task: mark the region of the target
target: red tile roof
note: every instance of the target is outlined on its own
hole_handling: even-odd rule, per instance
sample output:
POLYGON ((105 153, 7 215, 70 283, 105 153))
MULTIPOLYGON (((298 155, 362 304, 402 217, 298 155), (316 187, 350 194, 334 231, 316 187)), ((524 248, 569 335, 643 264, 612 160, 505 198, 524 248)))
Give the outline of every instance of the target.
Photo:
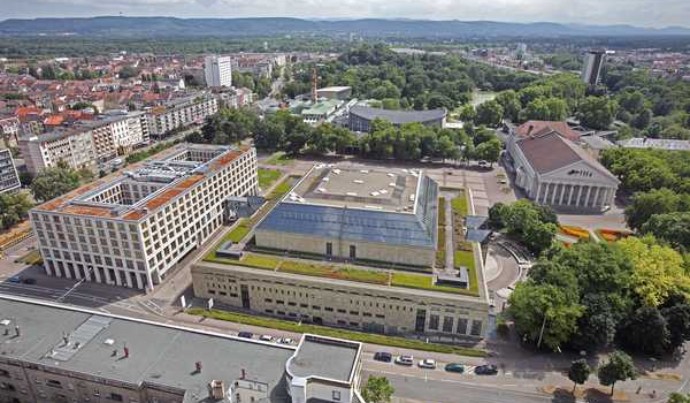
POLYGON ((524 123, 516 129, 516 133, 519 137, 538 136, 544 135, 552 132, 556 132, 562 136, 572 141, 576 141, 580 139, 580 134, 568 126, 566 122, 558 121, 543 121, 531 120, 524 123))

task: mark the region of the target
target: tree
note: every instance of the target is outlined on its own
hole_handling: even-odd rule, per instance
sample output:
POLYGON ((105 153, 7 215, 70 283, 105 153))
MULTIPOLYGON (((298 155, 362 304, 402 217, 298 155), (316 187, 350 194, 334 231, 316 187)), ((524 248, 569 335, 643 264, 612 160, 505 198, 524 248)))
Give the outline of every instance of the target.
POLYGON ((362 396, 367 403, 387 403, 391 401, 391 398, 395 390, 394 389, 387 378, 383 376, 379 377, 370 375, 365 386, 362 390, 362 396))
POLYGON ((617 107, 614 101, 611 101, 604 97, 589 96, 580 105, 578 109, 578 116, 582 124, 587 127, 597 130, 605 130, 609 128, 616 114, 617 107))
POLYGON ((459 119, 463 122, 467 123, 468 122, 474 122, 477 116, 476 111, 473 105, 469 104, 465 104, 462 108, 459 114, 459 119))
POLYGON ((486 141, 478 145, 475 150, 475 155, 477 159, 488 161, 493 167, 493 163, 497 162, 499 158, 502 149, 502 145, 500 141, 496 138, 486 141))
POLYGON ((479 125, 485 125, 489 127, 496 127, 500 125, 503 114, 503 107, 495 100, 491 100, 485 102, 481 104, 476 107, 476 115, 475 123, 479 125))
POLYGON ((676 248, 681 248, 686 251, 690 251, 690 212, 675 212, 663 214, 653 214, 642 226, 640 231, 644 234, 650 234, 655 236, 656 238, 664 241, 676 248))
POLYGON ((637 193, 633 196, 632 201, 625 210, 625 215, 627 223, 630 228, 638 230, 655 214, 665 214, 679 211, 682 207, 683 199, 679 194, 669 189, 664 188, 660 189, 645 192, 637 193))
POLYGON ((590 367, 585 359, 580 359, 572 362, 568 372, 568 378, 574 382, 573 392, 574 392, 578 384, 584 384, 587 380, 591 372, 591 368, 590 367))
POLYGON ((666 320, 661 313, 656 307, 643 306, 635 311, 622 325, 618 335, 622 346, 633 351, 654 356, 660 356, 667 350, 670 336, 667 326, 666 320))
POLYGON ((81 179, 78 172, 71 168, 61 161, 57 166, 45 169, 38 173, 31 184, 31 189, 36 200, 43 201, 47 201, 64 194, 78 187, 81 179))
POLYGON ((667 246, 659 245, 654 236, 647 236, 643 238, 635 237, 629 237, 618 242, 617 244, 632 262, 634 267, 631 285, 640 300, 647 306, 657 307, 671 295, 686 290, 690 290, 690 277, 685 272, 683 258, 678 252, 667 246))
POLYGON ((598 368, 598 376, 601 384, 605 386, 611 386, 611 395, 613 395, 616 382, 636 379, 636 373, 632 358, 628 355, 621 351, 615 351, 610 354, 608 362, 598 368))
POLYGON ((123 79, 127 79, 135 77, 139 74, 139 72, 134 66, 128 65, 129 66, 124 66, 119 72, 118 74, 119 78, 123 79))
POLYGON ((674 392, 669 396, 668 403, 690 403, 690 394, 688 395, 683 394, 674 392))
POLYGON ((531 281, 518 284, 509 299, 510 306, 509 311, 514 319, 517 331, 525 340, 538 345, 542 344, 551 349, 555 350, 568 341, 576 329, 577 320, 582 313, 582 308, 572 297, 569 293, 554 285, 541 285, 531 281))
POLYGON ((513 122, 517 121, 519 113, 522 107, 520 100, 517 93, 513 90, 504 91, 497 95, 496 100, 503 108, 504 114, 504 118, 511 120, 513 122))
POLYGON ((661 307, 661 313, 666 320, 668 330, 669 334, 668 351, 671 351, 683 345, 683 343, 690 340, 690 302, 684 295, 676 294, 668 299, 661 307))
POLYGON ((25 192, 18 192, 16 193, 0 193, 0 229, 8 229, 21 221, 27 217, 28 212, 31 208, 32 204, 25 192))

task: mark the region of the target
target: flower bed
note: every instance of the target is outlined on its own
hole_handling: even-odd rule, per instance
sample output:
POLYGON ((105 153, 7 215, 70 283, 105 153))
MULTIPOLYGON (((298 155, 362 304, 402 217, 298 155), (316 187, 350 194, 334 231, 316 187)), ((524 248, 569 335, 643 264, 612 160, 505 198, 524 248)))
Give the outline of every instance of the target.
POLYGON ((621 230, 605 229, 597 229, 596 232, 599 237, 603 240, 610 242, 615 242, 622 239, 632 235, 632 233, 628 231, 621 230))
POLYGON ((560 225, 559 230, 562 234, 574 237, 580 239, 585 239, 585 240, 590 238, 590 233, 585 229, 581 227, 564 225, 560 225))

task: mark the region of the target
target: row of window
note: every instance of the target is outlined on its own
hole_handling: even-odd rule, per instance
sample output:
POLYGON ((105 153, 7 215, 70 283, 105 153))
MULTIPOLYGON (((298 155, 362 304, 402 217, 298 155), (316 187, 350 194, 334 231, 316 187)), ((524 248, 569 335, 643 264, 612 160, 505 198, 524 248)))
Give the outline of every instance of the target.
MULTIPOLYGON (((431 314, 429 318, 429 329, 435 331, 441 331, 445 333, 455 333, 463 335, 467 334, 469 320, 465 318, 458 318, 456 326, 454 327, 455 318, 451 316, 444 316, 443 319, 442 327, 439 327, 440 323, 440 317, 436 314, 431 314)), ((481 320, 472 320, 470 331, 470 335, 475 336, 481 336, 482 322, 481 320)))

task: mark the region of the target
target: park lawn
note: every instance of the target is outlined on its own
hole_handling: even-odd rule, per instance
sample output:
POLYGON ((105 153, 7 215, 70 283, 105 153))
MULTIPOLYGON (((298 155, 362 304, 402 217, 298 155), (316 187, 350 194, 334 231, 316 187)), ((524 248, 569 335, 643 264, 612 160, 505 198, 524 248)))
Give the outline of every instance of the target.
POLYGON ((338 266, 315 264, 292 260, 286 260, 282 262, 279 271, 281 272, 311 276, 337 279, 341 280, 380 284, 387 284, 388 280, 388 274, 382 272, 359 269, 348 267, 339 268, 338 266))
POLYGON ((271 155, 264 163, 267 165, 281 166, 288 165, 292 163, 294 159, 288 155, 284 152, 279 151, 271 155))
POLYGON ((251 224, 245 219, 241 219, 236 225, 226 236, 223 240, 223 242, 227 241, 231 241, 235 243, 239 243, 249 233, 251 229, 251 224))
POLYGON ((273 183, 279 179, 282 174, 281 171, 274 169, 270 169, 258 168, 258 177, 259 187, 263 189, 268 189, 273 183))
POLYGON ((253 326, 269 328, 297 333, 306 333, 319 335, 393 347, 467 356, 474 357, 485 357, 487 354, 485 350, 433 343, 427 343, 423 341, 377 334, 372 334, 309 324, 300 324, 296 322, 261 316, 218 310, 208 310, 201 308, 192 308, 185 311, 189 314, 253 326))

